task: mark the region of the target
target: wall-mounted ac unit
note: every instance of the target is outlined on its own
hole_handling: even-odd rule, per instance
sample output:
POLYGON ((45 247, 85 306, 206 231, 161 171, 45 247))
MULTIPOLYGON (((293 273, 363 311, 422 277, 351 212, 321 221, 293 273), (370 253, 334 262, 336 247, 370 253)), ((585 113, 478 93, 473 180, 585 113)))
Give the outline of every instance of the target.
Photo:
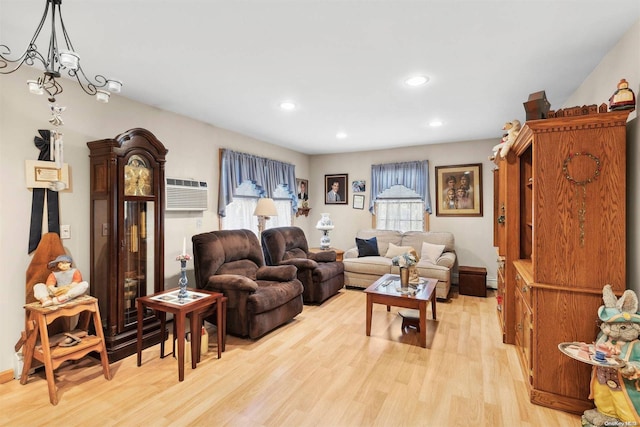
POLYGON ((207 182, 184 179, 166 178, 166 211, 203 211, 208 209, 208 189, 207 182))

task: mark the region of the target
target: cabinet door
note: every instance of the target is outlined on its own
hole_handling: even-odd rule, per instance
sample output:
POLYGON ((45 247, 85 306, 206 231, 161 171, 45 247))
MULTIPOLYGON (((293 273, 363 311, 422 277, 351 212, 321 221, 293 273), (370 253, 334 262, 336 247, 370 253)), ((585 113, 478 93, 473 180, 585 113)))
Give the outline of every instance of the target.
POLYGON ((122 275, 123 291, 120 317, 123 321, 122 328, 135 327, 137 320, 135 298, 155 294, 155 263, 157 254, 155 254, 154 233, 155 203, 151 201, 133 200, 125 200, 124 205, 124 217, 123 238, 124 244, 121 255, 123 262, 122 275))
POLYGON ((528 287, 518 272, 516 274, 516 288, 514 293, 515 301, 515 316, 516 320, 515 343, 523 370, 527 377, 527 381, 531 383, 532 368, 531 361, 532 323, 532 311, 528 304, 529 292, 528 287))

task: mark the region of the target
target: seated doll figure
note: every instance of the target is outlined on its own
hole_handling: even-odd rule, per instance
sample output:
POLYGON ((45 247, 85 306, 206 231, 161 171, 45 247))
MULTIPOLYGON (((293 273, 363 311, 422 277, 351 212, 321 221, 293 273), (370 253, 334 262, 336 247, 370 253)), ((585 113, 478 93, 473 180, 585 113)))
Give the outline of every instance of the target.
POLYGON ((45 283, 39 283, 34 286, 34 295, 41 303, 44 308, 53 304, 62 304, 87 292, 89 286, 88 282, 82 280, 82 276, 79 270, 75 268, 71 268, 72 260, 68 255, 61 255, 48 263, 48 268, 53 271, 48 277, 45 283))

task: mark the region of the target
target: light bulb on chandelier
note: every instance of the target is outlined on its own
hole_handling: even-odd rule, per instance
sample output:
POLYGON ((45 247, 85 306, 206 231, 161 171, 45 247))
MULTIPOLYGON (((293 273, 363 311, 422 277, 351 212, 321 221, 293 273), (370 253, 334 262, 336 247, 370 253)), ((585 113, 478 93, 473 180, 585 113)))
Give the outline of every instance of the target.
POLYGON ((57 95, 63 92, 62 86, 56 79, 61 78, 62 72, 66 72, 68 76, 76 80, 85 93, 96 96, 98 102, 107 103, 111 93, 120 93, 122 86, 122 81, 114 79, 109 79, 101 75, 96 75, 92 81, 86 76, 80 64, 80 57, 74 50, 62 18, 61 9, 62 0, 46 0, 45 10, 39 24, 26 49, 20 56, 14 59, 9 59, 12 50, 7 46, 0 43, 0 74, 11 74, 25 64, 31 67, 39 63, 44 69, 43 75, 36 80, 28 80, 27 82, 30 93, 41 95, 47 92, 50 103, 55 103, 57 95), (45 56, 38 51, 36 43, 47 18, 51 9, 51 24, 50 37, 47 44, 48 50, 45 56), (56 35, 56 29, 61 30, 63 35, 64 49, 59 44, 56 35))

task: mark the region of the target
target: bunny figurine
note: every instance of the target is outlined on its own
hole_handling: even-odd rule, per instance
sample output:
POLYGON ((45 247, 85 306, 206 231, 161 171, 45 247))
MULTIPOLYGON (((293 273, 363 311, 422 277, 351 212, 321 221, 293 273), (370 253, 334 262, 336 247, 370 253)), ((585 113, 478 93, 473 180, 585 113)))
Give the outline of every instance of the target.
POLYGON ((602 321, 601 330, 595 343, 595 349, 624 361, 624 365, 618 368, 603 366, 594 366, 592 373, 590 398, 594 400, 596 408, 585 411, 582 417, 582 426, 640 425, 640 417, 638 413, 640 406, 640 342, 638 338, 640 334, 640 313, 638 313, 638 298, 632 290, 626 290, 618 300, 609 284, 603 287, 603 297, 604 305, 599 308, 598 317, 602 321))

